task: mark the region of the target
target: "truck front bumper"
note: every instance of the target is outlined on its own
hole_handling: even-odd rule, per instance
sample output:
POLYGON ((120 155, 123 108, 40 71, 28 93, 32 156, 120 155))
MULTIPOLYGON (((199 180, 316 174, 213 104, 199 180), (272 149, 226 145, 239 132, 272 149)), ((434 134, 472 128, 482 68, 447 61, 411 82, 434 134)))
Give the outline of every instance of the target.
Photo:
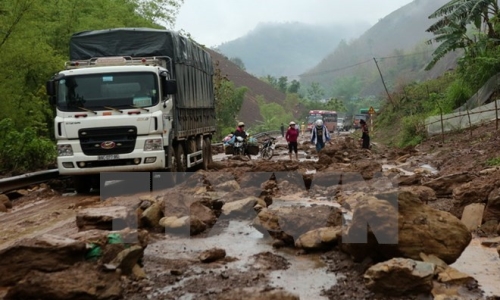
POLYGON ((159 170, 165 168, 166 163, 165 158, 165 153, 163 150, 159 151, 144 151, 135 149, 135 151, 125 154, 94 156, 88 156, 81 153, 76 153, 72 156, 61 156, 57 158, 57 163, 60 175, 85 175, 98 174, 102 172, 129 172, 152 171, 159 170))

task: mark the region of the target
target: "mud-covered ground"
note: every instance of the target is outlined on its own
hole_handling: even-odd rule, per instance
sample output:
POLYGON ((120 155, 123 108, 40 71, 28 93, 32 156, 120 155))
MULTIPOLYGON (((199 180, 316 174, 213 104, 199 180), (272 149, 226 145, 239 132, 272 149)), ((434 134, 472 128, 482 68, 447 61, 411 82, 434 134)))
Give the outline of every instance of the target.
MULTIPOLYGON (((374 294, 365 287, 363 273, 374 263, 368 260, 355 264, 351 258, 336 247, 311 254, 297 248, 285 247, 269 236, 261 233, 251 226, 252 218, 220 218, 209 231, 197 236, 167 234, 163 232, 152 233, 141 264, 147 277, 140 280, 123 279, 126 287, 125 299, 296 299, 331 299, 433 299, 426 296, 389 297, 374 294), (201 262, 200 257, 201 252, 216 248, 223 249, 226 255, 212 262, 201 262)), ((151 194, 123 186, 135 192, 131 195, 113 196, 101 200, 98 191, 86 196, 67 192, 65 182, 53 182, 27 190, 19 191, 11 209, 6 213, 0 213, 0 250, 5 248, 22 239, 46 233, 68 236, 77 232, 75 217, 78 210, 89 207, 123 205, 135 202, 139 196, 151 194)), ((466 171, 477 172, 487 167, 486 161, 500 156, 497 146, 499 142, 494 128, 485 126, 475 130, 471 140, 468 131, 448 136, 444 144, 436 137, 413 149, 393 151, 375 143, 368 157, 372 157, 388 168, 397 167, 404 171, 413 172, 417 167, 428 166, 441 176, 466 171), (391 161, 406 156, 405 160, 412 163, 393 165, 391 161)), ((478 289, 486 290, 488 295, 499 294, 495 278, 500 277, 500 264, 497 253, 492 249, 483 250, 477 241, 454 266, 466 273, 469 269, 483 286, 473 285, 463 287, 476 296, 478 289)), ((227 172, 240 176, 246 172, 273 172, 277 166, 254 156, 250 162, 235 160, 223 154, 215 155, 216 171, 227 172)), ((310 144, 304 138, 299 155, 301 162, 289 162, 283 139, 279 139, 276 154, 271 161, 283 161, 282 168, 293 170, 303 168, 321 174, 314 169, 318 158, 310 144)), ((273 206, 312 206, 331 202, 331 198, 305 191, 273 195, 273 206)), ((453 211, 453 198, 440 198, 427 204, 439 210, 453 211)), ((334 135, 333 143, 346 135, 334 135)), ((472 295, 470 299, 481 299, 472 295)))

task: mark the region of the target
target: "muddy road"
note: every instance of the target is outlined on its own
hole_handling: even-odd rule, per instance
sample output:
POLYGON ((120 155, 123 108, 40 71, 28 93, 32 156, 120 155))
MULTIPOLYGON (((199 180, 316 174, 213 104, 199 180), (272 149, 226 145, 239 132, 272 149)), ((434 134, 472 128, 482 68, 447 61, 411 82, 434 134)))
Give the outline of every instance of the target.
MULTIPOLYGON (((496 282, 500 275, 500 262, 496 247, 500 242, 493 240, 498 234, 480 234, 475 230, 464 232, 456 204, 453 194, 442 192, 447 181, 442 179, 441 185, 428 185, 449 170, 437 170, 435 154, 428 151, 394 151, 375 144, 371 151, 360 149, 349 133, 333 134, 333 142, 319 156, 305 138, 299 148, 299 161, 289 161, 285 141, 279 137, 275 155, 269 162, 253 156, 250 161, 217 154, 209 171, 200 171, 188 175, 175 187, 148 192, 130 182, 110 184, 105 191, 96 191, 88 196, 54 190, 50 185, 43 185, 21 192, 23 196, 12 201, 13 207, 0 215, 0 251, 12 255, 8 250, 21 241, 46 234, 84 241, 87 246, 95 244, 96 229, 124 230, 111 220, 121 219, 117 208, 127 210, 125 219, 129 228, 147 230, 148 236, 140 256, 134 259, 134 269, 119 278, 121 289, 110 279, 102 280, 105 293, 64 284, 41 280, 33 273, 22 274, 24 279, 16 283, 0 284, 0 298, 11 299, 33 295, 22 291, 31 289, 42 299, 78 299, 77 293, 90 295, 88 299, 363 299, 436 299, 446 296, 458 299, 494 299, 500 292, 496 282), (429 225, 435 213, 437 221, 453 227, 414 229, 420 236, 426 229, 440 241, 442 232, 449 233, 450 244, 463 246, 450 246, 446 251, 429 241, 403 240, 413 233, 400 226, 400 245, 385 249, 368 241, 365 252, 341 242, 358 222, 357 209, 362 212, 374 198, 383 199, 388 192, 408 190, 420 200, 418 210, 429 209, 429 225), (406 250, 417 245, 419 250, 444 261, 425 262, 435 270, 427 277, 403 272, 400 264, 390 261, 392 257, 406 259, 405 263, 423 260, 414 250, 406 250), (409 282, 423 282, 414 286, 408 284, 403 288, 381 274, 373 275, 367 271, 387 261, 386 271, 394 269, 398 277, 413 276, 409 282), (37 290, 37 280, 43 283, 48 296, 37 290), (448 281, 442 278, 446 274, 455 274, 448 281), (113 228, 101 227, 103 223, 112 224, 113 228), (397 294, 394 290, 404 290, 404 294, 397 294)), ((110 268, 109 247, 101 245, 104 253, 97 262, 100 269, 110 268)), ((400 214, 405 214, 405 198, 398 199, 400 214)), ((0 263, 0 272, 13 266, 0 263)), ((91 284, 92 280, 83 278, 81 285, 91 284)), ((32 266, 39 272, 50 272, 38 266, 32 266)), ((374 213, 386 217, 383 212, 375 207, 374 213)), ((87 270, 78 264, 74 272, 87 270)), ((406 219, 412 218, 412 209, 406 219)))

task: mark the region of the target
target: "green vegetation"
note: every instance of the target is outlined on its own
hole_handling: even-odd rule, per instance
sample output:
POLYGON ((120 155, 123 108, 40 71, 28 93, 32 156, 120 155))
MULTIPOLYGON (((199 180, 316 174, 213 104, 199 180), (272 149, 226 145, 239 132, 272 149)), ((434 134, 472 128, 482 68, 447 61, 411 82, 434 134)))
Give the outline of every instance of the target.
POLYGON ((495 157, 497 158, 493 158, 486 161, 486 165, 489 166, 499 166, 500 164, 500 157, 495 157))
POLYGON ((44 137, 39 137, 35 128, 31 127, 24 128, 21 132, 14 127, 14 122, 10 119, 4 119, 0 121, 0 165, 2 168, 0 171, 13 170, 17 172, 24 172, 24 171, 41 169, 53 162, 56 156, 55 144, 49 139, 44 137))

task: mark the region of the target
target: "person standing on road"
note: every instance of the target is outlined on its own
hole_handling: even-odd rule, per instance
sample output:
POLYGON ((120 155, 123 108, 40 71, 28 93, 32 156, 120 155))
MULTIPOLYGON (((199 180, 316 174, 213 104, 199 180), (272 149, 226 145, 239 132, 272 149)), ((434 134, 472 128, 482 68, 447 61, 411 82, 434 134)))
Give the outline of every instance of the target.
POLYGON ((370 140, 368 127, 365 120, 361 119, 360 122, 362 133, 362 148, 365 149, 370 149, 370 140))
POLYGON ((281 127, 280 128, 282 136, 283 137, 285 137, 285 128, 283 123, 281 123, 281 127))
POLYGON ((291 161, 292 159, 292 150, 295 154, 295 157, 297 161, 298 159, 298 144, 297 139, 298 141, 299 132, 298 128, 296 128, 294 120, 289 123, 289 127, 286 133, 286 140, 288 144, 289 152, 289 157, 291 161))
POLYGON ((305 137, 306 126, 304 122, 302 122, 301 127, 301 133, 302 137, 305 137))
POLYGON ((319 120, 316 120, 315 125, 312 129, 311 143, 315 144, 317 152, 322 151, 320 150, 324 148, 326 142, 329 142, 331 139, 329 132, 329 131, 321 119, 317 119, 319 120))

